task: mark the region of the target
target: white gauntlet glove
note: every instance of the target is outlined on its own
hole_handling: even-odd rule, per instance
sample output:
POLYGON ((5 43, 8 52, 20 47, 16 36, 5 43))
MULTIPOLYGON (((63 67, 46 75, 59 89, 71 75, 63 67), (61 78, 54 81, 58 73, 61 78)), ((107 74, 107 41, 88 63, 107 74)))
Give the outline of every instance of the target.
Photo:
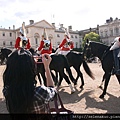
POLYGON ((40 51, 37 50, 36 53, 39 54, 40 54, 40 51))
POLYGON ((36 53, 38 50, 38 46, 35 50, 36 53))

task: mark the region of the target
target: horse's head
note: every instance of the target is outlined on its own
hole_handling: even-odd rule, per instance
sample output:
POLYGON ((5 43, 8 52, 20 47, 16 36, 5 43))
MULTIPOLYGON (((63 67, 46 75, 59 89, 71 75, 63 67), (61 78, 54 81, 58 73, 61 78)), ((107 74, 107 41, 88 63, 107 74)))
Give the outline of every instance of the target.
POLYGON ((42 63, 41 56, 41 55, 36 52, 34 48, 30 48, 29 51, 31 52, 34 59, 36 63, 42 63))
POLYGON ((89 41, 87 41, 84 47, 84 48, 83 52, 84 58, 88 58, 93 57, 91 45, 91 42, 89 41))
POLYGON ((29 50, 32 54, 32 56, 35 52, 35 49, 34 48, 30 48, 29 50))
POLYGON ((8 58, 8 56, 12 51, 12 50, 5 48, 1 48, 0 52, 0 56, 1 64, 3 64, 4 60, 8 58))
POLYGON ((92 41, 87 41, 84 48, 84 52, 83 52, 85 57, 89 58, 94 57, 99 57, 97 58, 101 59, 105 51, 109 46, 103 44, 103 43, 92 41))

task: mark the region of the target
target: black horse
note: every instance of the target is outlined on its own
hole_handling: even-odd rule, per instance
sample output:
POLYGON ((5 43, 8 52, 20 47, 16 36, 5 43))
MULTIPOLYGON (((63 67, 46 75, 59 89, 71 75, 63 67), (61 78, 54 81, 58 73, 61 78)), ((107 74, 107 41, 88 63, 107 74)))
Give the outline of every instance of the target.
MULTIPOLYGON (((0 57, 1 63, 2 65, 6 58, 7 61, 7 59, 10 54, 11 52, 12 54, 12 50, 7 48, 1 48, 0 55, 0 57)), ((41 79, 39 74, 40 73, 36 71, 36 74, 40 82, 41 85, 41 79)))
POLYGON ((5 48, 1 48, 0 55, 1 64, 0 62, 1 66, 5 60, 6 58, 7 60, 8 56, 12 51, 11 49, 5 48))
MULTIPOLYGON (((93 74, 88 65, 83 56, 83 53, 74 51, 70 51, 66 56, 67 59, 70 66, 71 68, 71 66, 76 70, 77 76, 75 80, 75 83, 74 83, 76 86, 79 76, 81 79, 81 83, 80 88, 83 88, 84 84, 84 80, 82 72, 80 71, 80 67, 83 63, 83 67, 86 73, 93 79, 94 79, 94 78, 93 74)), ((58 85, 59 87, 62 81, 62 79, 60 75, 60 79, 58 85)))
MULTIPOLYGON (((73 76, 72 77, 72 73, 70 67, 66 58, 64 55, 52 55, 51 58, 52 56, 52 60, 50 64, 50 69, 56 71, 54 72, 59 72, 60 76, 62 76, 62 79, 63 77, 70 86, 71 84, 71 83, 69 79, 70 76, 71 81, 74 83, 75 83, 75 80, 73 76), (67 74, 68 72, 69 77, 66 75, 64 71, 64 68, 66 68, 67 74)), ((46 80, 44 66, 43 64, 37 64, 37 68, 36 75, 37 75, 41 85, 41 79, 39 73, 40 73, 44 81, 45 86, 46 84, 46 80)), ((7 48, 3 48, 2 50, 1 48, 1 56, 4 56, 4 60, 5 58, 7 59, 9 55, 9 54, 13 51, 7 48)), ((32 47, 29 51, 34 55, 38 55, 34 50, 32 47)), ((72 92, 73 87, 71 90, 72 92)), ((52 76, 54 76, 53 73, 52 76)))
MULTIPOLYGON (((108 50, 108 48, 109 46, 103 44, 98 42, 91 42, 87 41, 86 45, 85 43, 84 52, 84 56, 85 54, 87 58, 91 56, 91 55, 94 56, 98 57, 100 59, 102 66, 102 68, 104 71, 105 72, 103 76, 103 80, 101 81, 105 81, 103 92, 100 96, 100 98, 104 98, 104 96, 106 93, 108 84, 111 76, 111 72, 113 68, 114 63, 113 52, 108 50)), ((116 75, 116 76, 118 80, 120 85, 120 75, 116 75)))
MULTIPOLYGON (((75 80, 72 74, 70 67, 66 58, 64 55, 59 55, 61 54, 57 55, 51 55, 52 60, 50 64, 50 70, 54 70, 56 74, 58 72, 62 78, 66 79, 65 80, 69 85, 71 89, 71 92, 73 92, 73 88, 71 88, 71 83, 69 79, 69 78, 70 77, 71 80, 74 84, 75 82, 75 80), (69 77, 67 76, 65 72, 64 73, 64 68, 65 68, 69 76, 69 77)), ((44 72, 45 74, 44 65, 43 64, 39 64, 38 62, 37 67, 37 69, 41 74, 44 81, 45 86, 46 84, 46 78, 44 72)), ((35 49, 31 48, 30 51, 33 55, 37 55, 37 53, 33 50, 35 49)), ((55 76, 53 74, 52 72, 52 76, 55 76)))

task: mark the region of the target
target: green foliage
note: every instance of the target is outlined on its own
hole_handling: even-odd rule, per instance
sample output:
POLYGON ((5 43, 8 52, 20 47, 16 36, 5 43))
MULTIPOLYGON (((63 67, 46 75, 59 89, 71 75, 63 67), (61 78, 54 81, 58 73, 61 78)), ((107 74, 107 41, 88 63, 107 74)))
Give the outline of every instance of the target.
POLYGON ((85 36, 83 40, 83 47, 85 44, 87 39, 91 41, 102 42, 100 41, 100 37, 97 33, 93 32, 89 32, 91 33, 85 34, 85 36))

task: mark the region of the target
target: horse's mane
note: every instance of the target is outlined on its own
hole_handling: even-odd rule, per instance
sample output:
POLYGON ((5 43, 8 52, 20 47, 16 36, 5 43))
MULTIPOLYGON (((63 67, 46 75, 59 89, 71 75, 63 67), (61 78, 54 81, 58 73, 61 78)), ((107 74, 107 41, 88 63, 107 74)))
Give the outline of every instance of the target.
POLYGON ((28 106, 31 104, 34 91, 34 85, 35 77, 34 68, 35 68, 33 59, 31 55, 28 51, 25 50, 18 52, 18 50, 17 50, 11 54, 8 58, 7 61, 7 65, 3 75, 4 87, 8 87, 7 93, 8 91, 8 96, 6 98, 8 111, 11 113, 26 113, 27 111, 28 106))
POLYGON ((94 41, 90 41, 89 43, 96 44, 98 44, 102 46, 108 47, 108 45, 102 44, 104 43, 94 41))
POLYGON ((1 48, 1 50, 5 50, 12 51, 12 49, 4 47, 5 48, 1 48))
POLYGON ((109 46, 104 44, 100 42, 92 41, 88 42, 93 46, 94 46, 95 49, 96 47, 96 51, 99 47, 100 51, 103 50, 107 49, 109 46))

